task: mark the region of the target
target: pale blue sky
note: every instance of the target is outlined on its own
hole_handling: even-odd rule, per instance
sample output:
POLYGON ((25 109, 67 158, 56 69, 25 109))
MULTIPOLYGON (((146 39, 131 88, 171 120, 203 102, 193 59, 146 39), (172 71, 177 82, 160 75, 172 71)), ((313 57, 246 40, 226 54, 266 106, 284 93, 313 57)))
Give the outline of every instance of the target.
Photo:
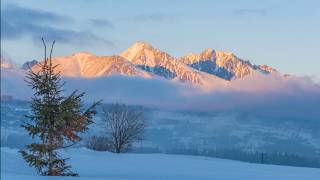
POLYGON ((320 25, 320 1, 314 0, 266 0, 262 1, 246 0, 197 0, 175 0, 148 1, 144 0, 111 1, 95 0, 68 0, 64 1, 52 0, 1 0, 1 46, 3 54, 21 64, 26 60, 39 59, 43 56, 40 40, 41 36, 57 40, 55 55, 67 55, 79 51, 88 51, 100 55, 110 55, 118 53, 129 47, 136 41, 142 40, 151 43, 154 47, 158 48, 178 57, 191 52, 199 53, 206 48, 210 48, 234 52, 239 58, 248 59, 255 64, 268 64, 285 73, 320 77, 320 25))

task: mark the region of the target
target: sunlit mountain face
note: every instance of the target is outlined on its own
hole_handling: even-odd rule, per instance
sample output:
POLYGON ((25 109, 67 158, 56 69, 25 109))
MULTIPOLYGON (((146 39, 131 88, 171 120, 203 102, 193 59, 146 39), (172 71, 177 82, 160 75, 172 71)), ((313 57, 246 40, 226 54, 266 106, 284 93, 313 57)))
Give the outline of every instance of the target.
MULTIPOLYGON (((206 49, 199 54, 189 54, 179 58, 171 56, 170 54, 155 48, 151 45, 145 42, 137 42, 129 48, 118 55, 99 56, 86 52, 75 53, 69 56, 57 57, 53 57, 52 63, 57 66, 56 71, 67 77, 80 77, 91 78, 104 77, 112 75, 132 76, 146 78, 155 78, 184 83, 205 89, 211 89, 218 86, 225 86, 230 84, 234 81, 250 76, 260 76, 265 77, 272 76, 285 78, 282 74, 273 68, 266 65, 255 65, 248 61, 244 61, 233 54, 233 53, 210 49, 206 49)), ((24 64, 22 68, 27 71, 29 66, 35 71, 39 70, 38 61, 34 60, 24 64)), ((9 68, 11 64, 4 62, 0 64, 4 68, 9 68)))

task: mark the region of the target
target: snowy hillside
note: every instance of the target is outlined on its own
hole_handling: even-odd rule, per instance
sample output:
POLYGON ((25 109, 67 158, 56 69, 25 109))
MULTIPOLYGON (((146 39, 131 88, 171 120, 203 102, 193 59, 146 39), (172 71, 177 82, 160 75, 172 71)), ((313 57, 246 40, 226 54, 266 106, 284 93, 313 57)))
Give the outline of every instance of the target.
POLYGON ((238 180, 311 180, 318 180, 320 173, 320 169, 312 168, 303 168, 269 165, 263 165, 246 163, 228 160, 193 156, 154 154, 114 154, 106 152, 97 152, 88 150, 83 148, 77 149, 70 149, 63 153, 65 157, 70 157, 70 163, 74 170, 79 173, 80 177, 45 177, 37 176, 34 169, 28 167, 24 161, 15 149, 1 148, 1 179, 8 180, 32 179, 39 180, 50 179, 54 180, 57 179, 62 180, 66 179, 93 180, 97 179, 102 180, 146 180, 155 179, 176 180, 180 179, 187 180, 208 180, 215 179, 238 180))

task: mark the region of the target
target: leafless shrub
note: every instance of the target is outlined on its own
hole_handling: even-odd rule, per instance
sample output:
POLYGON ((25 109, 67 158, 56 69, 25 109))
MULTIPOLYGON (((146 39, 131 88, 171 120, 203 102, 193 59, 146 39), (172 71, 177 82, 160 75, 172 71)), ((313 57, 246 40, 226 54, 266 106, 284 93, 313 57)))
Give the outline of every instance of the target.
POLYGON ((86 145, 87 148, 90 149, 97 151, 111 151, 112 148, 111 143, 107 137, 97 136, 93 136, 87 140, 86 145))

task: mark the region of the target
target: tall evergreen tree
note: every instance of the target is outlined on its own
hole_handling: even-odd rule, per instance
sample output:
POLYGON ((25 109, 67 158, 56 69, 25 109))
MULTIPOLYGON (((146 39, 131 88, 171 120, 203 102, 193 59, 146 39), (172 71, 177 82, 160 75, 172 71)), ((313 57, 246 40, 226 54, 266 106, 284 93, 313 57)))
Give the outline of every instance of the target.
POLYGON ((52 43, 49 57, 47 59, 47 49, 44 40, 42 39, 45 51, 45 60, 38 65, 40 70, 35 71, 30 68, 27 74, 27 82, 31 88, 35 91, 31 101, 32 115, 28 116, 30 121, 24 122, 22 126, 27 130, 29 134, 33 139, 37 137, 38 141, 34 143, 27 145, 26 149, 19 151, 30 166, 34 166, 39 174, 51 176, 75 176, 78 174, 71 172, 71 166, 66 164, 66 158, 62 158, 58 153, 58 150, 70 147, 81 140, 79 133, 87 132, 89 124, 93 123, 92 116, 96 113, 95 109, 99 102, 94 103, 88 108, 84 110, 82 99, 85 93, 78 93, 75 91, 70 95, 66 97, 61 95, 62 91, 63 83, 61 83, 61 77, 59 73, 55 72, 57 65, 53 66, 52 61, 52 53, 54 42, 52 43))

